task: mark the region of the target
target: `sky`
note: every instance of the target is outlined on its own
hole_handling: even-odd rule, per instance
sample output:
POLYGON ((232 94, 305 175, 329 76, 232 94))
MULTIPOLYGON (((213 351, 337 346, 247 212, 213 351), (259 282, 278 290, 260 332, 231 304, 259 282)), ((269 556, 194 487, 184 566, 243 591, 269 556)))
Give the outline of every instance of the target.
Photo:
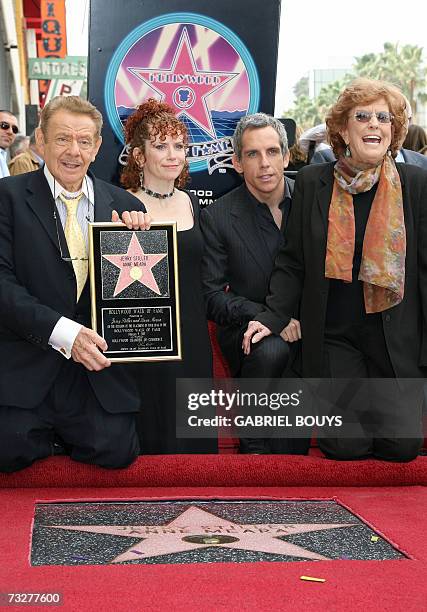
MULTIPOLYGON (((424 0, 381 0, 377 2, 370 0, 356 0, 348 3, 343 0, 308 0, 304 2, 300 0, 282 0, 277 74, 275 115, 279 116, 293 104, 293 88, 296 82, 314 68, 335 68, 350 67, 354 57, 373 52, 377 53, 382 51, 384 42, 418 45, 425 48, 427 54, 427 6, 424 0)), ((67 13, 68 55, 87 55, 88 8, 90 0, 66 0, 67 13)))
POLYGON ((282 0, 281 9, 281 22, 279 42, 279 54, 276 89, 276 105, 275 114, 279 115, 292 104, 293 96, 292 90, 295 83, 311 69, 320 68, 338 68, 351 66, 353 58, 368 53, 377 53, 383 51, 383 42, 388 42, 421 46, 427 51, 427 6, 424 0, 381 0, 377 2, 370 0, 355 0, 349 3, 342 0, 310 0, 306 2, 282 0))

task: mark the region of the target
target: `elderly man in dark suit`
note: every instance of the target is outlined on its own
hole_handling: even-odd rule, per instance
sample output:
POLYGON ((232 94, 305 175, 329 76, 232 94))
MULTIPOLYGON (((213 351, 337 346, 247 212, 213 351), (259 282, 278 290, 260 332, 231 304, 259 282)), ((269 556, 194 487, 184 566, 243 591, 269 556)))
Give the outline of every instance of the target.
POLYGON ((140 406, 132 379, 121 366, 112 365, 103 353, 107 348, 106 341, 90 328, 90 298, 87 277, 87 238, 89 221, 119 221, 119 214, 129 228, 138 229, 147 227, 147 220, 138 200, 123 190, 112 186, 87 173, 89 164, 94 160, 101 143, 102 116, 92 104, 77 97, 54 98, 42 111, 40 127, 37 131, 37 141, 45 160, 44 169, 1 180, 0 188, 0 470, 10 472, 28 466, 35 460, 55 454, 55 441, 59 435, 74 460, 115 468, 129 465, 139 453, 134 420, 140 406))
MULTIPOLYGON (((242 339, 247 323, 265 308, 265 298, 268 293, 269 282, 276 255, 285 240, 284 233, 289 212, 294 181, 283 176, 289 161, 288 141, 285 129, 279 120, 262 113, 244 116, 237 125, 233 141, 234 148, 233 165, 237 172, 242 175, 244 183, 203 210, 201 216, 201 225, 205 240, 205 254, 203 259, 202 274, 208 317, 217 323, 219 345, 229 364, 232 375, 244 378, 270 378, 282 376, 288 364, 290 352, 288 344, 279 336, 271 336, 266 343, 260 343, 250 355, 245 356, 242 350, 242 339)), ((294 440, 270 439, 241 439, 240 452, 249 453, 292 452, 306 452, 306 443, 294 440)))

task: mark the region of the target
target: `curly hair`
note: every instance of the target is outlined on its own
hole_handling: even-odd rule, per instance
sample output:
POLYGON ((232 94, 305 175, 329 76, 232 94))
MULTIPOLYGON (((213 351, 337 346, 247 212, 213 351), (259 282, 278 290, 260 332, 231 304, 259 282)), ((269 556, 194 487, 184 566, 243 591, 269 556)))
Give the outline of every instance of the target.
POLYGON ((328 139, 337 158, 343 155, 346 148, 346 144, 339 132, 346 129, 350 112, 357 106, 365 104, 370 104, 381 98, 385 99, 393 116, 391 141, 390 148, 393 158, 397 155, 406 134, 408 122, 405 99, 400 89, 393 85, 384 81, 362 78, 358 78, 348 85, 339 96, 337 101, 327 114, 326 121, 328 133, 328 139))
MULTIPOLYGON (((138 191, 140 185, 139 178, 141 169, 133 155, 133 149, 138 148, 145 152, 146 140, 154 141, 159 136, 161 140, 165 140, 168 135, 175 138, 179 135, 183 136, 184 144, 188 144, 188 131, 184 123, 176 117, 174 109, 169 105, 150 98, 145 102, 137 107, 134 113, 128 117, 124 129, 126 142, 128 146, 128 161, 121 175, 120 180, 124 187, 134 192, 138 191)), ((182 188, 188 181, 189 177, 188 162, 186 162, 182 171, 175 181, 175 187, 182 188)))

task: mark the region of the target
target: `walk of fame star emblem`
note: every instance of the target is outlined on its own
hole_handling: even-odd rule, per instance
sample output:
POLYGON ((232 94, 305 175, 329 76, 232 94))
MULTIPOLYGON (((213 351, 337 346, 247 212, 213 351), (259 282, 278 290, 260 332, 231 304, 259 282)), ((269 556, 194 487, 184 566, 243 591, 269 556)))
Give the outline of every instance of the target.
POLYGON ((138 559, 142 556, 146 558, 216 546, 249 551, 272 553, 315 560, 326 560, 327 557, 305 549, 282 540, 281 537, 301 533, 348 527, 353 524, 256 524, 244 525, 220 518, 211 513, 192 505, 178 517, 166 525, 149 526, 145 525, 133 526, 86 526, 50 527, 95 533, 102 533, 127 537, 141 536, 142 540, 111 561, 116 563, 138 559), (232 534, 236 537, 231 537, 225 534, 232 534))
POLYGON ((177 116, 180 117, 184 114, 212 137, 216 136, 210 111, 206 99, 238 75, 238 73, 206 71, 197 68, 188 34, 187 28, 183 28, 173 59, 168 70, 163 70, 151 68, 129 67, 128 70, 142 80, 153 92, 159 96, 161 101, 165 102, 175 108, 177 116))
POLYGON ((382 539, 373 548, 371 537, 374 532, 349 512, 334 501, 291 501, 166 502, 38 504, 33 535, 32 563, 36 565, 51 564, 140 564, 242 561, 323 561, 337 559, 401 558, 405 557, 382 539))
MULTIPOLYGON (((114 265, 120 272, 114 288, 113 297, 115 297, 122 293, 125 289, 134 283, 139 283, 150 290, 157 295, 161 294, 157 281, 153 273, 153 268, 167 256, 167 252, 161 253, 149 253, 145 252, 135 232, 132 232, 132 236, 125 253, 111 254, 102 254, 103 258, 114 265)), ((127 232, 122 232, 126 239, 128 236, 127 232)))
MULTIPOLYGON (((174 13, 163 15, 143 23, 130 33, 118 46, 110 62, 105 79, 105 98, 106 112, 114 133, 124 146, 123 126, 136 107, 150 97, 169 104, 188 129, 189 143, 187 159, 191 173, 206 170, 211 173, 220 168, 231 168, 232 136, 240 117, 259 110, 260 86, 257 68, 248 49, 240 38, 222 23, 199 14, 187 13, 174 13)), ((127 157, 126 146, 119 157, 119 162, 125 165, 127 157)))

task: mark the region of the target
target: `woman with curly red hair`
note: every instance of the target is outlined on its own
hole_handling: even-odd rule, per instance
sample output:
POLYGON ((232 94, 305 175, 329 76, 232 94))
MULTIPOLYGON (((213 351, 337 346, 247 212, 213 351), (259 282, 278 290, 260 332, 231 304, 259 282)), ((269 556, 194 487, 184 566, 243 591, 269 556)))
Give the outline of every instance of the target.
POLYGON ((200 280, 200 263, 203 245, 199 224, 199 204, 183 189, 189 177, 186 149, 188 138, 187 128, 175 115, 172 106, 150 99, 138 107, 125 124, 125 135, 129 155, 127 165, 122 173, 121 182, 127 189, 143 202, 154 222, 176 222, 178 233, 178 255, 180 295, 181 333, 183 349, 183 358, 182 362, 147 363, 138 368, 138 380, 141 391, 141 412, 137 423, 142 454, 217 453, 217 439, 176 439, 176 408, 175 385, 177 378, 210 378, 212 374, 212 357, 200 280))

